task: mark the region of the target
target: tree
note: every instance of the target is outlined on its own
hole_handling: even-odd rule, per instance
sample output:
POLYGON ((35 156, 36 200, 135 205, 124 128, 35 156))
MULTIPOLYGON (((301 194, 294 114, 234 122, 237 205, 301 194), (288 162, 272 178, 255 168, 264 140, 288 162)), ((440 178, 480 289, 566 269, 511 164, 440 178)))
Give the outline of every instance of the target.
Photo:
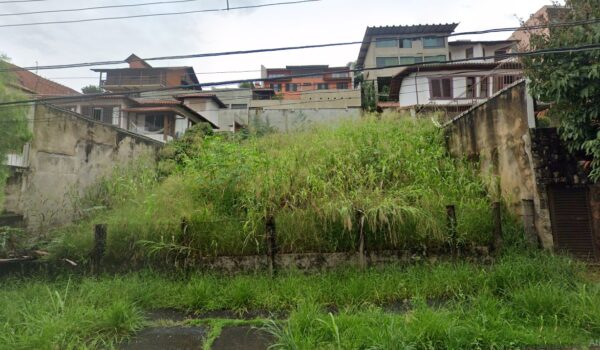
POLYGON ((94 85, 89 85, 87 86, 86 86, 81 89, 82 93, 87 94, 102 93, 102 91, 98 86, 94 85))
MULTIPOLYGON (((13 152, 21 152, 23 145, 30 139, 30 134, 26 117, 28 108, 24 105, 14 106, 0 106, 0 205, 1 207, 4 191, 4 186, 8 173, 5 161, 8 153, 13 152)), ((14 74, 7 72, 0 72, 0 103, 13 101, 23 99, 22 95, 16 87, 16 83, 14 74)), ((7 57, 0 55, 0 69, 6 69, 12 67, 7 64, 7 57)))
POLYGON ((239 83, 238 87, 241 88, 252 88, 253 86, 254 85, 250 82, 243 82, 239 83))
MULTIPOLYGON (((548 53, 523 59, 526 76, 530 79, 532 94, 540 100, 552 103, 549 112, 550 116, 560 120, 559 132, 569 151, 591 162, 590 178, 594 181, 600 180, 600 50, 563 53, 548 53)), ((531 36, 531 50, 561 48, 597 44, 600 39, 600 25, 596 23, 566 27, 556 27, 543 34, 538 33, 531 36)), ((564 17, 561 21, 579 21, 600 18, 600 0, 567 0, 566 5, 569 10, 564 12, 564 17)))

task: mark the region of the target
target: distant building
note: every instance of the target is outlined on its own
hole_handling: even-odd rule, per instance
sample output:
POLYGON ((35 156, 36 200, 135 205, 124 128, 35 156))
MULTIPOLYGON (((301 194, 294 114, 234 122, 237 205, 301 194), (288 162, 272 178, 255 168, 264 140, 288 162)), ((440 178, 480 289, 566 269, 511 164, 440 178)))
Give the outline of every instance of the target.
POLYGON ((342 67, 330 67, 327 65, 305 65, 303 66, 287 66, 284 68, 271 68, 261 67, 261 78, 264 79, 264 88, 273 89, 274 92, 286 99, 294 100, 301 99, 300 95, 302 92, 318 90, 343 90, 352 89, 352 76, 350 72, 350 68, 346 66, 342 67))
POLYGON ((434 24, 399 26, 367 27, 359 53, 356 66, 359 69, 368 69, 363 72, 364 81, 375 81, 376 90, 386 101, 392 77, 400 72, 401 68, 393 66, 426 62, 443 62, 449 59, 448 41, 447 36, 453 32, 458 24, 453 23, 449 24, 434 24), (372 70, 369 68, 377 68, 372 70))
MULTIPOLYGON (((524 22, 522 27, 529 27, 548 24, 551 23, 563 22, 569 10, 567 7, 559 6, 544 6, 533 14, 524 22)), ((538 29, 528 29, 518 30, 513 33, 509 39, 512 40, 517 40, 519 43, 517 49, 520 51, 525 51, 530 49, 530 40, 532 34, 541 35, 550 35, 550 28, 540 28, 538 29)))
POLYGON ((197 85, 189 88, 196 90, 201 90, 194 68, 190 66, 172 67, 153 67, 145 61, 132 53, 125 61, 130 64, 128 68, 105 69, 91 69, 100 73, 100 87, 105 90, 111 92, 126 92, 132 90, 157 88, 174 87, 189 85, 197 85))

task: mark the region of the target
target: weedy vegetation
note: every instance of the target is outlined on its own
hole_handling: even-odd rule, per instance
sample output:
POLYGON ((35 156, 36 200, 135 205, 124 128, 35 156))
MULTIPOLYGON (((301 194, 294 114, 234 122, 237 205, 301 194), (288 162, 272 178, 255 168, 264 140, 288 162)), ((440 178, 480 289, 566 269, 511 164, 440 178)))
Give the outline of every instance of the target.
MULTIPOLYGON (((125 171, 119 171, 90 195, 89 206, 107 207, 80 223, 60 230, 52 247, 53 256, 85 262, 92 245, 91 236, 93 223, 108 223, 108 242, 106 260, 117 264, 170 263, 192 262, 199 256, 264 254, 265 250, 264 227, 266 218, 275 217, 280 252, 344 252, 357 250, 357 232, 362 229, 372 250, 401 249, 420 251, 443 251, 455 246, 487 245, 490 241, 491 223, 490 198, 483 183, 466 163, 452 159, 446 154, 442 132, 426 121, 371 116, 361 121, 287 134, 269 134, 261 137, 212 135, 210 130, 200 128, 165 148, 157 177, 138 167, 125 171), (445 207, 448 203, 456 205, 458 214, 457 237, 448 235, 445 207), (187 224, 185 230, 180 229, 183 221, 187 224)), ((512 222, 507 218, 505 225, 510 233, 512 222)))

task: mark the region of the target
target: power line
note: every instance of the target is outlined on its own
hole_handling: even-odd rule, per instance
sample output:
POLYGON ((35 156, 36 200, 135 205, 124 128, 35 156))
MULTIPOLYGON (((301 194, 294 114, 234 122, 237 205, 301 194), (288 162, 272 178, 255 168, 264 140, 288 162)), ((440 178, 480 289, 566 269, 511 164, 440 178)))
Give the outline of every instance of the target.
MULTIPOLYGON (((219 52, 181 55, 143 58, 143 60, 148 61, 170 60, 200 58, 258 53, 284 51, 330 47, 354 45, 363 43, 363 41, 350 41, 344 42, 294 46, 271 48, 219 52)), ((558 27, 575 26, 587 24, 595 24, 600 23, 600 19, 589 19, 591 20, 554 23, 542 25, 505 28, 495 28, 477 31, 465 32, 460 32, 444 35, 437 35, 443 37, 492 33, 503 31, 525 30, 558 27)), ((122 64, 127 63, 123 60, 112 60, 106 61, 87 62, 67 64, 39 66, 19 67, 0 69, 0 72, 28 70, 38 70, 61 69, 84 67, 112 65, 122 64)), ((309 0, 313 2, 319 0, 309 0)))
MULTIPOLYGON (((509 53, 498 55, 467 58, 463 59, 444 62, 405 64, 368 68, 348 69, 343 71, 313 72, 305 74, 290 75, 282 77, 274 78, 249 79, 237 80, 221 81, 198 84, 180 85, 176 86, 142 90, 134 90, 124 93, 103 93, 83 95, 87 98, 93 98, 101 96, 114 96, 123 95, 127 96, 147 92, 165 91, 196 88, 200 87, 231 85, 240 83, 266 81, 283 81, 290 78, 297 78, 313 76, 317 74, 327 74, 359 72, 394 68, 415 67, 424 67, 434 65, 451 65, 457 63, 483 60, 500 59, 504 59, 512 57, 533 56, 538 55, 564 53, 570 53, 596 50, 600 49, 600 44, 594 44, 575 47, 569 47, 545 49, 525 52, 509 53)), ((78 96, 56 97, 28 100, 1 102, 0 106, 7 105, 14 105, 39 101, 49 101, 75 99, 81 99, 83 96, 78 96)))
POLYGON ((134 15, 109 17, 91 18, 86 19, 68 20, 58 21, 36 22, 25 23, 7 24, 0 25, 0 28, 12 27, 33 26, 37 25, 60 24, 79 23, 86 22, 110 20, 115 20, 137 18, 164 16, 180 15, 197 13, 220 12, 235 10, 269 7, 272 6, 277 6, 298 4, 312 2, 317 2, 322 0, 298 0, 294 1, 291 1, 272 3, 222 8, 198 10, 159 13, 134 15))
POLYGON ((15 13, 4 13, 0 14, 0 16, 17 16, 36 14, 52 13, 73 12, 92 10, 105 9, 116 8, 135 7, 155 5, 168 4, 183 3, 201 1, 199 0, 175 0, 171 1, 161 1, 145 3, 130 4, 114 5, 110 5, 69 9, 49 10, 35 11, 15 13))
POLYGON ((5 1, 0 1, 0 4, 11 3, 21 3, 34 2, 38 2, 49 1, 47 0, 7 0, 5 1))

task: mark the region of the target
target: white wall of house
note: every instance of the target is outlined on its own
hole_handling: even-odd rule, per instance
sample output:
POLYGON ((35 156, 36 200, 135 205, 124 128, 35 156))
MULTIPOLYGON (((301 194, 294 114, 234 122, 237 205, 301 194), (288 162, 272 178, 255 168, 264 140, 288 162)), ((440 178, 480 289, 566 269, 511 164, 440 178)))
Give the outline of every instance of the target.
MULTIPOLYGON (((493 44, 488 44, 473 42, 472 44, 466 43, 458 45, 449 45, 450 56, 452 60, 459 60, 466 59, 466 52, 468 48, 473 48, 473 57, 481 57, 494 56, 496 51, 507 48, 507 43, 493 44)), ((489 59, 483 59, 471 60, 468 62, 477 63, 486 63, 495 62, 494 57, 489 59)))
POLYGON ((221 128, 227 129, 227 125, 219 125, 219 112, 221 108, 213 99, 209 98, 186 98, 184 101, 184 105, 195 111, 214 124, 221 128))
POLYGON ((399 103, 400 107, 431 104, 435 105, 462 104, 471 104, 483 101, 494 93, 494 88, 493 79, 497 76, 522 74, 522 72, 513 70, 499 70, 492 72, 488 70, 478 70, 467 73, 460 73, 449 71, 418 73, 413 73, 403 79, 399 94, 399 103), (449 98, 432 98, 430 83, 431 79, 439 79, 446 78, 452 79, 452 96, 449 98), (475 97, 467 97, 467 77, 475 77, 475 83, 474 87, 475 97), (482 93, 481 89, 482 81, 487 81, 487 95, 482 93))

